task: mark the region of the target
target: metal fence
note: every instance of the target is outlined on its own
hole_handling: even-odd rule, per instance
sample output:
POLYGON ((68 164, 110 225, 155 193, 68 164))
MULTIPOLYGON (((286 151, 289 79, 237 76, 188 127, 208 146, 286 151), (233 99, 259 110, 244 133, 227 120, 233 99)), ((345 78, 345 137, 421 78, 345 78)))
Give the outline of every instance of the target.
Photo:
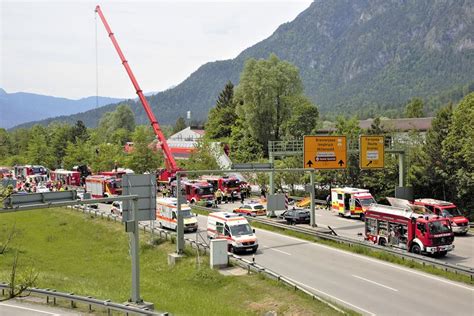
MULTIPOLYGON (((136 315, 161 315, 166 316, 170 314, 163 312, 157 312, 124 303, 124 304, 112 302, 111 300, 102 300, 94 298, 90 296, 82 296, 71 293, 57 292, 57 290, 33 288, 28 288, 25 292, 46 298, 46 303, 56 305, 58 299, 61 299, 70 302, 71 308, 76 308, 78 302, 88 306, 88 311, 92 313, 93 307, 98 307, 106 311, 110 315, 112 311, 116 311, 136 315)), ((0 288, 3 296, 5 296, 7 290, 11 287, 6 283, 0 283, 0 288)))

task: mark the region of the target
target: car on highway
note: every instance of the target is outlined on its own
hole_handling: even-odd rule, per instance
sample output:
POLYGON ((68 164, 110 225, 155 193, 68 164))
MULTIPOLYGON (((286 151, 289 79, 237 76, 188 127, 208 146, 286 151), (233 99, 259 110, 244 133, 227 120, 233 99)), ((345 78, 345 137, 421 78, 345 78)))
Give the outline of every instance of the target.
POLYGON ((112 204, 111 213, 113 214, 122 216, 122 209, 123 211, 122 204, 123 206, 122 201, 114 201, 112 204))
POLYGON ((292 225, 304 223, 310 223, 310 212, 309 210, 301 209, 294 209, 286 211, 283 215, 283 217, 287 224, 292 225))
POLYGON ((266 215, 266 209, 262 204, 255 202, 248 202, 250 203, 245 203, 236 209, 233 210, 233 213, 238 213, 244 215, 251 216, 266 215))

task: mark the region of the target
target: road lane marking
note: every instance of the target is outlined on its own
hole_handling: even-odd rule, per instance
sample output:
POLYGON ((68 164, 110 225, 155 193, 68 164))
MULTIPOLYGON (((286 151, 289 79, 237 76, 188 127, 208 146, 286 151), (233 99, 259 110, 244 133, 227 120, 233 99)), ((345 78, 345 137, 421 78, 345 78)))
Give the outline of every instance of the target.
POLYGON ((365 281, 371 283, 388 289, 394 291, 398 292, 398 290, 385 285, 379 283, 362 277, 355 275, 351 275, 354 277, 365 281))
POLYGON ((291 254, 281 250, 269 247, 264 246, 263 248, 266 249, 274 250, 275 251, 291 256, 291 254))
MULTIPOLYGON (((307 241, 305 244, 313 245, 319 247, 323 248, 355 257, 390 267, 427 278, 441 282, 461 288, 467 290, 474 292, 474 287, 470 287, 443 279, 438 277, 432 276, 426 273, 418 272, 414 270, 393 264, 374 259, 361 255, 347 251, 342 250, 328 246, 312 242, 307 241)), ((270 234, 277 235, 283 238, 291 239, 297 241, 304 241, 303 239, 299 239, 295 237, 288 236, 270 231, 262 229, 258 229, 257 231, 262 231, 270 234)))
POLYGON ((60 316, 60 314, 52 313, 35 309, 24 307, 23 306, 13 305, 5 303, 0 303, 1 306, 11 307, 14 308, 23 309, 25 310, 37 312, 50 315, 56 316, 60 316))
MULTIPOLYGON (((301 286, 311 290, 322 294, 335 300, 342 302, 342 303, 352 307, 365 313, 372 316, 375 316, 376 314, 348 302, 329 294, 323 291, 319 290, 300 282, 290 279, 291 281, 301 286)), ((287 278, 289 279, 290 278, 286 277, 287 278)))

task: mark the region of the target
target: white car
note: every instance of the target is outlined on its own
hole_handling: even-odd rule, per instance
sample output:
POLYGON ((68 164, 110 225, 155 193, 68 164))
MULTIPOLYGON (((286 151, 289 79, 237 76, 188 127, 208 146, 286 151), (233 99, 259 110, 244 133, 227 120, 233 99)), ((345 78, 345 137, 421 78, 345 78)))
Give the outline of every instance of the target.
POLYGON ((122 201, 114 201, 112 204, 111 213, 113 214, 122 216, 122 201))

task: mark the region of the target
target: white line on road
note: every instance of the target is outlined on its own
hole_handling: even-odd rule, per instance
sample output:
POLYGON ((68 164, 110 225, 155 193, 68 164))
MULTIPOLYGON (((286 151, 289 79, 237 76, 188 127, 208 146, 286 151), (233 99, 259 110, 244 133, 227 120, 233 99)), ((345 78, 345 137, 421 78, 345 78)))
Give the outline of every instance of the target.
POLYGON ((333 299, 341 302, 346 305, 350 306, 367 314, 373 316, 377 315, 376 314, 357 306, 341 299, 331 295, 327 293, 320 290, 314 288, 303 283, 298 282, 294 280, 290 280, 293 282, 301 286, 311 290, 322 294, 333 299))
MULTIPOLYGON (((474 287, 466 286, 462 284, 453 282, 436 276, 433 276, 423 272, 420 272, 407 268, 394 264, 375 259, 365 256, 357 254, 347 251, 324 245, 312 242, 307 241, 305 244, 313 245, 314 246, 323 248, 351 256, 357 257, 364 260, 373 262, 378 264, 387 266, 410 273, 423 277, 431 279, 460 288, 474 292, 474 287)), ((288 236, 274 232, 266 230, 260 229, 259 231, 263 231, 270 234, 277 235, 281 237, 297 241, 305 241, 295 237, 288 236)))
POLYGON ((3 303, 0 303, 1 306, 11 307, 14 308, 23 309, 25 310, 37 312, 50 315, 56 316, 60 316, 60 314, 52 313, 39 310, 25 307, 3 303))
POLYGON ((398 290, 385 285, 379 283, 362 277, 355 275, 351 275, 354 277, 365 281, 382 287, 398 292, 398 290))
POLYGON ((267 246, 263 247, 264 249, 268 249, 276 251, 287 255, 291 256, 291 254, 284 251, 281 251, 281 250, 269 247, 265 247, 267 246))

